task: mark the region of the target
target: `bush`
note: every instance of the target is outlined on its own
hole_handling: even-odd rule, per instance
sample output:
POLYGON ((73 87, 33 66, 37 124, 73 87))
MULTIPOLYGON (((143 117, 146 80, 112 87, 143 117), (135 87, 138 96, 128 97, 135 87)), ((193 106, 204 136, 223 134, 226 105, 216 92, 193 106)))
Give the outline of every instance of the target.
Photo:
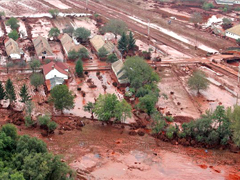
POLYGON ((51 120, 50 116, 46 115, 42 116, 41 115, 38 119, 38 122, 40 126, 44 125, 48 125, 48 124, 51 120))
POLYGON ((16 18, 12 17, 10 19, 6 21, 6 24, 8 27, 9 25, 12 30, 16 30, 19 26, 18 24, 18 20, 16 18))
POLYGON ((156 134, 162 131, 166 126, 167 125, 165 121, 161 119, 162 120, 157 120, 155 124, 152 128, 152 133, 155 134, 156 134))
POLYGON ((186 137, 186 133, 184 132, 178 132, 177 134, 179 138, 185 138, 186 137))
POLYGON ((137 97, 142 97, 148 94, 149 92, 149 90, 145 88, 142 87, 138 89, 135 95, 137 97))
POLYGON ((48 128, 50 131, 54 131, 57 127, 57 123, 53 121, 50 121, 48 124, 48 128))
POLYGON ((77 59, 79 55, 78 54, 75 50, 71 50, 73 51, 69 51, 68 55, 68 59, 73 60, 77 59))
POLYGON ((18 33, 15 29, 11 31, 8 35, 8 37, 13 39, 15 42, 19 37, 18 33))
POLYGON ((177 131, 176 127, 175 127, 172 125, 171 125, 167 128, 166 135, 168 139, 173 139, 174 135, 177 131))
POLYGON ((34 123, 32 120, 31 116, 27 116, 24 118, 25 122, 25 126, 27 127, 31 127, 34 123))
POLYGON ((166 121, 171 122, 175 121, 173 120, 175 119, 171 116, 165 116, 166 121))
POLYGON ((87 49, 85 48, 81 48, 78 52, 78 57, 82 59, 89 59, 89 54, 87 49))

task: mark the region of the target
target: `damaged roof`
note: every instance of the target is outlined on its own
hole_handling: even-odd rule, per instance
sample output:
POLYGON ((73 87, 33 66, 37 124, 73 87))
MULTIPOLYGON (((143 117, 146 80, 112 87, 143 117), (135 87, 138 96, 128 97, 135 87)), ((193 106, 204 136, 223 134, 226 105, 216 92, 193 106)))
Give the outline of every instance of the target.
POLYGON ((115 74, 117 78, 119 83, 122 84, 124 84, 129 83, 129 79, 127 78, 125 69, 124 68, 124 64, 122 60, 121 59, 113 63, 112 64, 112 69, 115 74))
POLYGON ((33 42, 36 52, 38 56, 43 56, 43 52, 46 52, 46 56, 54 56, 54 55, 48 42, 47 39, 41 36, 39 36, 33 40, 33 42))
POLYGON ((70 53, 68 52, 74 50, 77 51, 82 48, 86 48, 82 45, 80 43, 79 45, 75 45, 72 39, 68 34, 65 33, 61 35, 60 36, 59 38, 65 51, 67 52, 65 53, 70 53))
POLYGON ((10 56, 12 54, 19 54, 20 56, 21 52, 21 51, 18 45, 18 43, 11 38, 9 38, 9 39, 5 41, 5 47, 7 55, 10 56))
POLYGON ((95 49, 96 51, 100 51, 98 50, 103 47, 110 53, 114 51, 115 49, 115 45, 110 41, 105 40, 107 41, 105 41, 104 37, 100 35, 95 35, 94 37, 90 39, 90 41, 92 45, 95 49))

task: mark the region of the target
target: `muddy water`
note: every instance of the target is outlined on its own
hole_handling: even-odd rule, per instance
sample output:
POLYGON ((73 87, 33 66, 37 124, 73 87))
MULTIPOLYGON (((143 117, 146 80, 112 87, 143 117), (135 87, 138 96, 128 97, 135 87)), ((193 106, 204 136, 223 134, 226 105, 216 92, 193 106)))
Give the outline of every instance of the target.
MULTIPOLYGON (((63 135, 58 135, 58 131, 50 138, 43 138, 43 139, 48 145, 48 149, 55 154, 63 154, 65 159, 73 169, 81 169, 91 172, 86 177, 93 179, 171 179, 183 180, 192 179, 229 179, 229 174, 235 174, 234 168, 238 166, 239 168, 239 154, 234 154, 227 151, 218 151, 208 150, 207 154, 204 149, 185 148, 185 147, 174 145, 157 140, 150 136, 145 134, 143 137, 138 136, 132 136, 128 135, 129 130, 126 126, 124 130, 119 127, 103 126, 98 122, 93 122, 85 121, 86 125, 82 130, 65 131, 63 135)), ((20 134, 30 134, 37 137, 42 138, 40 131, 34 130, 28 130, 22 127, 20 134)))

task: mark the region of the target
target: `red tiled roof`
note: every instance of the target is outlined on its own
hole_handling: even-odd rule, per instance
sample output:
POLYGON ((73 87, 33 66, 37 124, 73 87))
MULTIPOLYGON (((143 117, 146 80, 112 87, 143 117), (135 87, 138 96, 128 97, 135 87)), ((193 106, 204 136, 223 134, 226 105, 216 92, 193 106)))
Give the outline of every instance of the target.
POLYGON ((59 67, 64 70, 67 69, 68 69, 68 68, 65 63, 59 61, 58 60, 55 64, 59 67))
POLYGON ((68 71, 67 73, 64 69, 67 69, 66 65, 63 64, 65 63, 58 63, 58 64, 54 62, 51 62, 45 65, 43 65, 43 72, 45 77, 53 68, 53 67, 61 73, 67 75, 68 75, 68 71))

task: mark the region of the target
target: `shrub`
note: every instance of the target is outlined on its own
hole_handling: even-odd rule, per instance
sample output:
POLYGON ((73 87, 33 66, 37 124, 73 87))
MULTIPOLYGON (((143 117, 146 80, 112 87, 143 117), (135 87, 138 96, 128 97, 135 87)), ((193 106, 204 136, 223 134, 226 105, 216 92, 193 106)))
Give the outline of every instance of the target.
POLYGON ((175 119, 171 116, 165 116, 166 121, 171 122, 175 121, 173 120, 175 119))
POLYGON ((173 139, 174 135, 177 131, 176 127, 175 127, 172 125, 171 125, 167 128, 166 135, 168 139, 173 139))
POLYGON ((25 122, 25 126, 27 127, 31 127, 34 123, 32 120, 31 116, 27 116, 24 118, 25 122))

